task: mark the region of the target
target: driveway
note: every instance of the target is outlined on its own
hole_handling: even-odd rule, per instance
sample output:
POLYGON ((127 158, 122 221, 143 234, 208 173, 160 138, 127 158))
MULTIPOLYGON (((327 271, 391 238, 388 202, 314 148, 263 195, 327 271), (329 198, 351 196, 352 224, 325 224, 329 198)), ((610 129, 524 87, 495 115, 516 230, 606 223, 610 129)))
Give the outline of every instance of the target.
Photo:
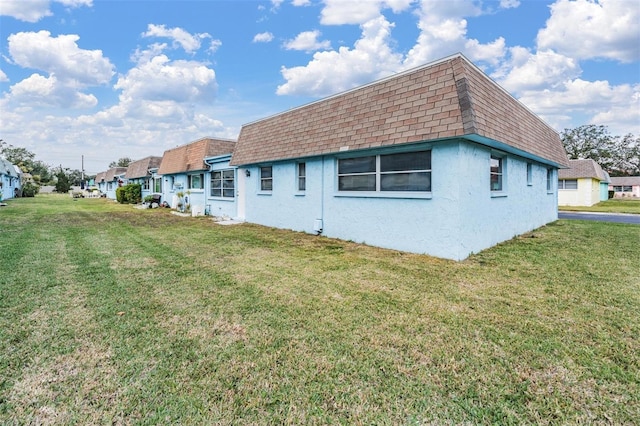
POLYGON ((558 219, 581 220, 602 221, 640 225, 640 215, 636 214, 603 213, 585 212, 572 212, 558 211, 558 219))

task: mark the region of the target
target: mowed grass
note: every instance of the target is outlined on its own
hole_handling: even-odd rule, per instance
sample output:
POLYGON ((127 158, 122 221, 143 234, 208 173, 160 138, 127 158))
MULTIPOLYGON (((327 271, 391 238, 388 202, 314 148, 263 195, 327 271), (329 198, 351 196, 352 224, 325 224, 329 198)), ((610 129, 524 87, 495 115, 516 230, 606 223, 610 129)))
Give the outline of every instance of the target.
POLYGON ((616 198, 600 202, 592 206, 562 206, 558 209, 565 211, 583 211, 609 213, 640 214, 640 199, 622 198, 616 198))
POLYGON ((64 196, 39 196, 34 199, 11 200, 0 212, 0 424, 231 424, 236 425, 313 424, 636 424, 640 416, 640 226, 579 221, 560 221, 492 248, 459 263, 253 225, 221 226, 206 218, 180 218, 164 210, 138 210, 102 199, 73 200, 64 196))

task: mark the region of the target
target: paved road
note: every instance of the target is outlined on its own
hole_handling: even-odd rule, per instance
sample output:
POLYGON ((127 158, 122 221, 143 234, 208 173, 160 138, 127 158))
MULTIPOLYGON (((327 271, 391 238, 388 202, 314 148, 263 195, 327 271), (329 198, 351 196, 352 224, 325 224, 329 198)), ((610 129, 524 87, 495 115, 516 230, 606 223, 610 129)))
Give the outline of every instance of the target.
POLYGON ((640 225, 640 215, 636 214, 626 214, 604 213, 580 212, 561 212, 558 213, 558 219, 583 220, 601 221, 610 222, 636 224, 640 225))

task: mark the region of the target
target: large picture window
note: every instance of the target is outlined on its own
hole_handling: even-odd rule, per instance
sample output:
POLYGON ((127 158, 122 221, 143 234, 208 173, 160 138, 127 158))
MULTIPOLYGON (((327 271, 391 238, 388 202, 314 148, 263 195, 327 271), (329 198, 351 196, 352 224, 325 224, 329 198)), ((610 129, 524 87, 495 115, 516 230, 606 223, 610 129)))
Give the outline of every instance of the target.
POLYGON ((211 196, 216 197, 231 198, 235 198, 235 173, 233 169, 228 170, 214 171, 211 174, 211 196))
POLYGON ((431 150, 415 152, 338 159, 338 191, 408 192, 431 192, 431 150))
POLYGON ((503 159, 504 158, 492 155, 490 161, 490 187, 491 191, 503 191, 503 159))
POLYGON ((261 188, 260 186, 261 191, 272 191, 273 187, 273 181, 272 166, 265 166, 260 168, 260 182, 261 188))
POLYGON ((562 179, 558 181, 558 189, 565 190, 577 190, 578 188, 578 184, 577 179, 562 179))

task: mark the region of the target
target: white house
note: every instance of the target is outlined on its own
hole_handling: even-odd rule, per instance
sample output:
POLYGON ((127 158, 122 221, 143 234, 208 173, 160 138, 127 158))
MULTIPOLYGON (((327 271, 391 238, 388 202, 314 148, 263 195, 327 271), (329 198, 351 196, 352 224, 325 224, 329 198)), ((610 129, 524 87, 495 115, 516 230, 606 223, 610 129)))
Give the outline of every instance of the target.
POLYGON ((237 217, 253 223, 312 233, 394 249, 459 260, 479 251, 557 219, 557 169, 568 166, 567 156, 557 133, 463 56, 455 55, 243 126, 230 163, 236 167, 237 217))

